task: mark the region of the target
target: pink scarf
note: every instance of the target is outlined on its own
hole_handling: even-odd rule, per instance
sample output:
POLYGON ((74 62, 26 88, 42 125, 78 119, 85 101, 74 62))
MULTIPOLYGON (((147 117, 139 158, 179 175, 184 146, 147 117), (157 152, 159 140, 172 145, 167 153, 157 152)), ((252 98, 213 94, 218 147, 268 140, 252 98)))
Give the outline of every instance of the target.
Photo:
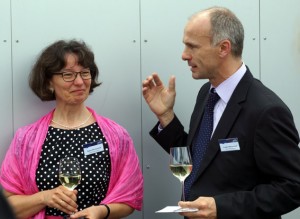
MULTIPOLYGON (((93 115, 101 129, 108 143, 109 147, 111 162, 111 173, 108 191, 105 198, 102 203, 124 203, 138 210, 141 210, 143 197, 143 178, 138 159, 132 140, 127 131, 122 127, 110 119, 97 115, 94 110, 88 108, 93 115)), ((35 181, 36 177, 35 175, 38 164, 43 143, 46 137, 49 125, 53 116, 53 110, 36 122, 30 125, 18 129, 9 148, 2 164, 0 176, 0 183, 5 190, 12 193, 21 195, 30 195, 39 192, 35 181)), ((45 209, 44 209, 29 219, 45 219, 45 209)))

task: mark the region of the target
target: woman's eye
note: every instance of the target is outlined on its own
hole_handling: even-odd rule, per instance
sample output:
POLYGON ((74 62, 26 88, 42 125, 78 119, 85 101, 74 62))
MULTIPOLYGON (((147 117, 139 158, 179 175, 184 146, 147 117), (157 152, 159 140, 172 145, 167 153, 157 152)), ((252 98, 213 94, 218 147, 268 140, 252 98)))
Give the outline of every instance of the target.
POLYGON ((66 77, 72 77, 73 75, 73 73, 64 73, 63 76, 66 77))

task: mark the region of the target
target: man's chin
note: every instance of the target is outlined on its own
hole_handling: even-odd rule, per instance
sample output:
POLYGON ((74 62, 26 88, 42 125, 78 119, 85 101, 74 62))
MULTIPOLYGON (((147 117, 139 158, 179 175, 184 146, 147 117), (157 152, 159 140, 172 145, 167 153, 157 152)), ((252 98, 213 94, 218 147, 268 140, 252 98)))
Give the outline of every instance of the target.
POLYGON ((198 72, 192 72, 192 78, 195 79, 207 79, 207 77, 205 77, 205 75, 198 72))
POLYGON ((199 72, 192 71, 192 77, 195 79, 199 79, 200 74, 199 73, 199 72))

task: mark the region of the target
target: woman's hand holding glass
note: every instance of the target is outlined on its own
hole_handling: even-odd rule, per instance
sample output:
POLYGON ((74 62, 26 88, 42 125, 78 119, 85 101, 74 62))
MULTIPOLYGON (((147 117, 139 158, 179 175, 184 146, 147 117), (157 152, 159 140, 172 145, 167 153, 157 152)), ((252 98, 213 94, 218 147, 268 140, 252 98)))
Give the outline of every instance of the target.
POLYGON ((76 202, 77 200, 77 193, 79 192, 75 191, 77 190, 71 191, 68 189, 61 185, 59 187, 41 192, 43 195, 43 200, 45 205, 49 207, 58 209, 63 212, 67 214, 72 214, 73 212, 77 212, 77 208, 78 206, 76 202))
MULTIPOLYGON (((62 194, 66 194, 65 195, 69 194, 71 196, 67 196, 68 200, 66 200, 63 198, 59 200, 59 204, 61 208, 58 208, 61 210, 66 213, 71 214, 72 214, 78 210, 76 209, 70 212, 70 207, 71 207, 68 201, 71 201, 69 200, 73 195, 77 196, 77 191, 74 191, 74 190, 78 184, 79 184, 81 179, 81 175, 80 164, 77 158, 71 157, 67 157, 62 159, 61 158, 59 165, 59 179, 62 185, 62 186, 58 187, 62 189, 62 194)), ((76 207, 77 208, 76 200, 72 200, 75 201, 76 207)))
POLYGON ((81 179, 81 175, 80 164, 77 158, 71 157, 67 157, 62 159, 61 158, 59 165, 59 179, 62 185, 69 189, 70 190, 74 190, 75 187, 79 184, 81 179))

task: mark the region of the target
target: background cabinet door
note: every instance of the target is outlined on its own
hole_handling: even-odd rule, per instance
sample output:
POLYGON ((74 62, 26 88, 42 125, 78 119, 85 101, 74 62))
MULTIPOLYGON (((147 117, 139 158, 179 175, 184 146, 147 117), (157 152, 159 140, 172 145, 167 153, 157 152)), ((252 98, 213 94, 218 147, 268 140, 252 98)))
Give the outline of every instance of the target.
MULTIPOLYGON (((194 80, 187 64, 181 60, 181 56, 184 45, 182 41, 184 27, 190 16, 199 10, 216 5, 224 6, 229 8, 239 17, 245 28, 245 42, 243 59, 257 78, 260 74, 259 69, 259 0, 237 1, 232 0, 222 1, 213 0, 193 1, 176 1, 176 3, 172 0, 147 0, 141 2, 141 49, 142 77, 145 78, 154 71, 158 72, 166 86, 169 78, 172 74, 176 76, 176 95, 175 112, 183 123, 187 132, 192 111, 196 100, 196 96, 201 86, 207 80, 194 80)), ((179 180, 173 176, 168 167, 169 155, 147 134, 157 121, 157 120, 144 101, 142 101, 143 143, 143 157, 145 182, 144 215, 144 219, 168 219, 183 218, 176 214, 155 214, 155 211, 169 205, 176 205, 180 199, 181 189, 179 180)))

